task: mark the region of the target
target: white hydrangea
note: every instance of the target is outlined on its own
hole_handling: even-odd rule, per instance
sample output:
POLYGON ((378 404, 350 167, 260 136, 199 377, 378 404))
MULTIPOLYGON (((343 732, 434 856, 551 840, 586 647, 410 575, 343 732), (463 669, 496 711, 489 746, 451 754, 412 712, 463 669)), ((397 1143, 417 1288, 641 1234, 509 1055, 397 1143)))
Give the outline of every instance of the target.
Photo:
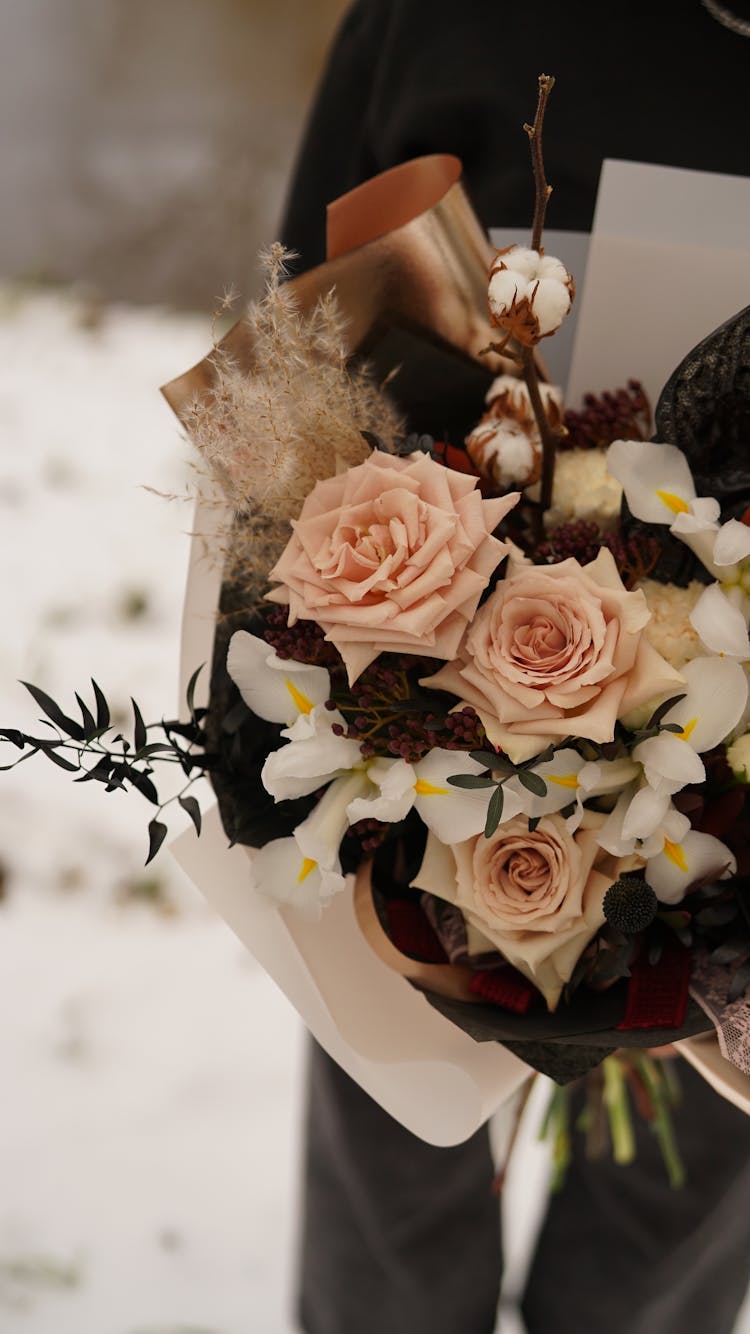
POLYGON ((700 640, 689 619, 694 607, 706 586, 698 581, 692 581, 686 588, 647 579, 640 581, 638 586, 644 592, 651 617, 644 631, 644 635, 653 648, 658 652, 678 671, 688 662, 703 654, 700 640))
POLYGON ((521 246, 511 246, 498 254, 490 272, 488 295, 491 315, 494 324, 505 329, 519 342, 528 346, 555 332, 569 312, 575 292, 574 280, 560 260, 521 246))
POLYGON ((605 529, 614 526, 619 516, 622 497, 622 487, 607 471, 605 452, 593 449, 573 449, 559 452, 556 459, 552 506, 545 516, 545 525, 548 530, 553 530, 565 523, 580 519, 595 522, 605 529))
POLYGON ((741 782, 750 783, 750 730, 737 738, 727 750, 727 761, 734 774, 741 782))

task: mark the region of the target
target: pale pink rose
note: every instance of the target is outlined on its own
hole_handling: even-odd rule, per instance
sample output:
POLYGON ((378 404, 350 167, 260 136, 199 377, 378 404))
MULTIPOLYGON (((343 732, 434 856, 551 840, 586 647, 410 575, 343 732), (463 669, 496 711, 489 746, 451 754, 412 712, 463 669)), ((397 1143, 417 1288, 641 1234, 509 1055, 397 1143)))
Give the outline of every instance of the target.
POLYGON ((499 826, 489 840, 482 835, 449 847, 430 835, 415 886, 454 902, 474 930, 473 941, 477 951, 494 947, 542 991, 550 1010, 554 1010, 580 956, 605 920, 602 905, 607 889, 623 872, 643 863, 636 858, 614 859, 598 847, 594 829, 581 829, 571 835, 561 815, 544 816, 532 833, 525 817, 517 817, 499 826))
POLYGON ((583 567, 573 558, 542 568, 511 558, 507 575, 478 612, 456 658, 426 682, 450 692, 475 708, 493 745, 500 746, 516 764, 570 735, 605 744, 613 739, 616 720, 634 708, 683 685, 685 679, 651 647, 642 632, 651 617, 643 592, 625 590, 610 552, 603 548, 593 563, 583 567))
POLYGON ((519 499, 518 492, 485 502, 476 488, 477 479, 448 469, 421 452, 402 458, 376 451, 362 464, 318 483, 306 500, 289 543, 270 576, 284 586, 268 595, 272 601, 289 602, 289 624, 301 618, 315 620, 341 654, 352 682, 382 652, 405 652, 440 658, 453 657, 491 575, 508 550, 508 544, 492 537, 492 532, 519 499))

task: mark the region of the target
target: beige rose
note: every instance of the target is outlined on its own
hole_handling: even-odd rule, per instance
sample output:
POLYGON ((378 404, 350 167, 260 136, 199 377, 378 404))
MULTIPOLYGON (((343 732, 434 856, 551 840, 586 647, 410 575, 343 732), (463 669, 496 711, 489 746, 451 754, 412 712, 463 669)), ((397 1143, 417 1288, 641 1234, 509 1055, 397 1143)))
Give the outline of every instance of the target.
POLYGON ((289 624, 300 618, 315 620, 340 652, 352 683, 380 652, 405 652, 440 658, 453 657, 491 575, 508 550, 508 544, 492 537, 492 532, 520 497, 516 493, 485 502, 476 488, 477 479, 446 468, 422 452, 403 458, 375 451, 365 463, 318 483, 305 502, 291 539, 270 577, 284 586, 269 594, 270 600, 289 603, 289 624))
POLYGON ((683 677, 650 646, 643 632, 650 616, 643 592, 625 590, 610 552, 602 548, 595 561, 584 567, 572 558, 551 566, 535 566, 511 558, 507 575, 477 614, 457 657, 425 683, 450 692, 475 708, 492 743, 503 748, 515 764, 572 735, 602 743, 613 740, 615 721, 635 707, 683 684, 683 677))
POLYGON ((430 834, 415 886, 456 904, 466 918, 474 953, 494 946, 543 993, 550 1012, 556 1008, 563 988, 582 953, 605 920, 601 905, 608 888, 623 872, 643 863, 636 858, 613 859, 598 846, 594 828, 581 828, 572 835, 560 815, 544 816, 532 833, 525 817, 517 817, 500 826, 488 840, 482 835, 449 847, 430 834))

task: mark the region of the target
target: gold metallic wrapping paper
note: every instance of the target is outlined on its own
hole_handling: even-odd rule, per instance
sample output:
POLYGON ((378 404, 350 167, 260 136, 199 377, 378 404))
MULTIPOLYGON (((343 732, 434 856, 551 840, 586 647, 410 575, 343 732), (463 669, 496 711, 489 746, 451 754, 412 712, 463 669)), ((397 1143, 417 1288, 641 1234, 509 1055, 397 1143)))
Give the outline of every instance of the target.
MULTIPOLYGON (((487 276, 494 252, 462 186, 460 160, 450 155, 430 155, 400 165, 376 177, 330 204, 327 213, 327 262, 289 281, 303 311, 310 310, 320 295, 334 288, 340 305, 349 323, 348 334, 351 353, 367 352, 388 329, 398 328, 476 365, 484 374, 501 369, 501 359, 491 355, 479 361, 479 353, 494 338, 486 307, 487 276)), ((189 404, 213 385, 213 367, 210 355, 192 369, 162 387, 163 394, 179 418, 184 420, 189 404)), ((240 368, 252 375, 253 349, 249 326, 241 319, 222 340, 222 347, 240 368)))

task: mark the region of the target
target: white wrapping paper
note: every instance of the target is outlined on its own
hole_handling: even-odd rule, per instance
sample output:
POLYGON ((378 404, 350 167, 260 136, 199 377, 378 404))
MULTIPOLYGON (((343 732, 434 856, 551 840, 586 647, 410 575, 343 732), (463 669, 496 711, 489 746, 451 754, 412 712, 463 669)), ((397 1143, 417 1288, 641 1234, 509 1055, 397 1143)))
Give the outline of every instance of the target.
MULTIPOLYGON (((319 923, 306 921, 292 910, 282 909, 250 887, 248 860, 253 852, 240 846, 230 848, 215 805, 205 818, 200 839, 190 830, 173 843, 170 851, 203 894, 286 995, 318 1042, 384 1109, 420 1138, 440 1147, 460 1143, 476 1131, 528 1078, 530 1068, 498 1044, 476 1043, 433 1009, 421 994, 380 960, 366 942, 355 919, 351 892, 336 895, 319 923)), ((210 541, 225 517, 216 499, 197 505, 184 609, 181 666, 181 699, 194 668, 211 661, 216 609, 221 585, 221 564, 210 541)), ((209 673, 205 670, 196 696, 196 704, 206 703, 209 673)))

